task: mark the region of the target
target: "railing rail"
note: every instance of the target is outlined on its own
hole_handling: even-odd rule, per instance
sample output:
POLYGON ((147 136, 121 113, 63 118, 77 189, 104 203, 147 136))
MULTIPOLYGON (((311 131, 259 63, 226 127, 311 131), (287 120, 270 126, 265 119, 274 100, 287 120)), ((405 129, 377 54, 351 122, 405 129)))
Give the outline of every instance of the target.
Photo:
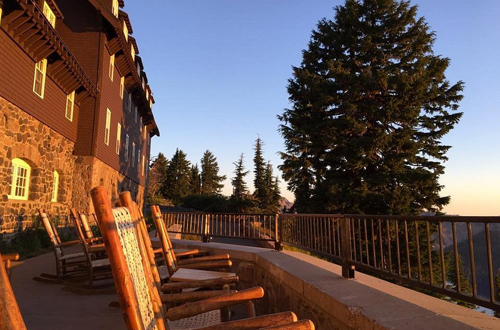
POLYGON ((167 225, 180 233, 201 236, 204 242, 209 242, 211 237, 242 238, 275 242, 276 249, 280 250, 283 243, 308 251, 342 265, 343 277, 353 278, 355 269, 370 273, 436 294, 444 295, 468 303, 483 306, 500 312, 500 295, 498 286, 500 273, 500 217, 458 216, 403 216, 304 214, 284 214, 278 215, 244 214, 166 213, 164 217, 167 225))

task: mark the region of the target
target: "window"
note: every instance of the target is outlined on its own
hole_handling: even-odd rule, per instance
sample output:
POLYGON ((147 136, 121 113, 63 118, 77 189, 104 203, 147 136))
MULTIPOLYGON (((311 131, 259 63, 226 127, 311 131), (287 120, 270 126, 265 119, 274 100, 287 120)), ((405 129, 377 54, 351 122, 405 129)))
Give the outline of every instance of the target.
POLYGON ((74 103, 75 91, 73 91, 73 92, 67 95, 66 108, 65 117, 70 121, 74 120, 73 119, 74 103))
POLYGON ((55 14, 47 3, 48 2, 44 1, 43 8, 43 13, 53 28, 55 28, 56 18, 55 14))
POLYGON ((142 121, 142 117, 139 117, 139 127, 141 134, 142 132, 142 127, 143 129, 142 121))
POLYGON ((126 162, 128 162, 129 156, 129 134, 126 134, 125 149, 125 158, 126 162))
POLYGON ((119 8, 118 4, 118 0, 113 0, 112 3, 112 11, 113 15, 115 15, 118 19, 119 8))
POLYGON ((123 32, 126 40, 128 41, 128 34, 129 34, 127 26, 125 21, 123 21, 123 32))
POLYGON ((11 184, 10 193, 8 196, 9 199, 18 199, 27 200, 28 198, 29 186, 31 167, 24 161, 18 158, 12 159, 12 180, 11 184))
POLYGON ((59 173, 56 171, 54 171, 53 174, 53 186, 52 197, 51 202, 57 202, 58 195, 59 177, 59 173))
POLYGON ((109 76, 111 80, 112 81, 113 81, 114 73, 115 59, 115 55, 113 54, 114 55, 110 55, 110 59, 109 72, 109 76))
POLYGON ((134 61, 135 61, 135 49, 133 45, 131 45, 131 56, 134 61))
POLYGON ((135 142, 133 142, 132 145, 132 157, 131 164, 132 162, 132 167, 135 167, 135 142))
POLYGON ((34 93, 35 93, 43 99, 44 95, 44 89, 45 85, 46 75, 47 60, 43 59, 35 65, 34 83, 33 88, 34 93))
POLYGON ((152 100, 152 99, 149 100, 150 109, 152 109, 152 103, 153 105, 152 100))
POLYGON ((116 146, 116 152, 119 156, 120 153, 121 141, 121 125, 119 122, 117 125, 117 129, 116 146))
POLYGON ((147 127, 148 126, 144 125, 143 130, 144 135, 143 139, 146 140, 147 138, 147 127))
POLYGON ((124 94, 124 77, 120 77, 120 96, 123 100, 124 94))
POLYGON ((144 176, 145 168, 145 157, 143 154, 142 159, 142 161, 141 174, 142 175, 144 176))
POLYGON ((138 115, 138 111, 136 106, 134 106, 134 113, 135 123, 137 123, 138 115))
POLYGON ((1 24, 2 11, 3 12, 1 5, 0 8, 0 26, 1 24))
POLYGON ((104 141, 106 145, 109 145, 110 128, 111 118, 111 112, 108 108, 106 114, 105 136, 105 140, 104 141))
POLYGON ((138 164, 137 165, 138 169, 140 168, 141 156, 141 152, 142 151, 138 150, 138 156, 137 160, 138 164))
POLYGON ((129 94, 128 95, 128 103, 127 107, 130 114, 131 111, 133 102, 132 104, 132 97, 131 93, 129 94))
POLYGON ((147 88, 145 92, 146 92, 146 98, 148 101, 149 97, 149 91, 147 88))

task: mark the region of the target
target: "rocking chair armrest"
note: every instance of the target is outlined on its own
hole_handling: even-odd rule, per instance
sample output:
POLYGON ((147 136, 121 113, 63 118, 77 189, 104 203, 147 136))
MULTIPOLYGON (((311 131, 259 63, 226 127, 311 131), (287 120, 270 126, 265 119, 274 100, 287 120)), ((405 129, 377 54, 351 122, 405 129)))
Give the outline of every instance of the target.
POLYGON ((256 287, 252 288, 211 298, 200 301, 187 303, 178 307, 170 308, 166 313, 166 318, 173 321, 197 315, 202 313, 235 305, 256 299, 262 298, 264 295, 264 291, 262 287, 256 287))
POLYGON ((179 264, 179 268, 192 269, 206 270, 213 269, 225 268, 229 268, 232 266, 232 262, 233 261, 225 259, 227 260, 212 261, 184 264, 179 264))
POLYGON ((73 240, 71 241, 63 242, 60 244, 56 246, 59 247, 65 247, 77 245, 82 243, 81 242, 80 240, 73 240))
POLYGON ((175 249, 174 247, 174 252, 177 258, 184 257, 189 257, 198 255, 202 254, 203 256, 204 252, 205 251, 200 251, 197 249, 175 249))
POLYGON ((292 312, 281 312, 283 313, 278 313, 243 319, 239 320, 231 321, 199 329, 200 330, 216 330, 239 329, 254 329, 263 328, 271 326, 278 326, 288 324, 293 322, 297 322, 297 316, 292 312))
POLYGON ((178 260, 178 264, 181 265, 204 262, 213 261, 229 260, 231 255, 227 254, 223 254, 221 255, 215 255, 200 257, 198 257, 187 259, 178 260))
POLYGON ((2 256, 2 260, 5 261, 12 261, 19 260, 20 257, 18 253, 11 253, 9 254, 3 254, 2 256))
POLYGON ((163 292, 186 289, 189 288, 211 287, 216 286, 222 286, 226 284, 230 284, 237 283, 239 280, 238 276, 228 276, 214 279, 202 280, 191 281, 179 282, 174 282, 166 283, 161 286, 163 292))
POLYGON ((277 325, 264 328, 261 329, 264 330, 315 330, 315 327, 313 322, 307 319, 305 320, 300 320, 296 322, 281 325, 277 325))
POLYGON ((238 292, 235 290, 212 290, 208 291, 197 291, 180 293, 164 294, 161 295, 161 299, 162 303, 183 303, 202 300, 228 294, 229 293, 233 293, 238 292))

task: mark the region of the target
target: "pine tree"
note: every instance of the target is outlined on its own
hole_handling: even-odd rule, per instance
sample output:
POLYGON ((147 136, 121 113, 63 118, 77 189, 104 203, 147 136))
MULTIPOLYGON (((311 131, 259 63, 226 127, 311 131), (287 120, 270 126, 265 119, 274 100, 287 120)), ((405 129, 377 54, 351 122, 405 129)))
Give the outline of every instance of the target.
POLYGON ((187 155, 181 150, 177 149, 171 160, 167 170, 167 175, 164 188, 164 196, 169 199, 175 204, 178 204, 182 198, 188 195, 190 191, 191 173, 191 167, 190 162, 186 159, 187 155))
POLYGON ((215 156, 208 150, 206 150, 201 160, 201 193, 204 195, 210 195, 219 194, 224 185, 221 183, 226 179, 226 175, 219 176, 219 167, 215 156))
POLYGON ((198 166, 198 164, 191 166, 191 175, 190 190, 190 194, 193 195, 200 195, 201 193, 201 179, 200 172, 198 166))
POLYGON ((235 170, 234 172, 235 176, 233 177, 231 182, 233 187, 233 191, 232 196, 237 197, 235 198, 241 199, 246 195, 248 188, 244 178, 250 171, 245 171, 244 164, 244 155, 242 152, 238 161, 233 163, 235 166, 235 170))
POLYGON ((263 153, 262 148, 263 143, 259 136, 255 142, 255 146, 254 148, 255 152, 254 157, 254 193, 254 197, 258 200, 260 208, 265 208, 265 202, 267 198, 268 192, 268 187, 266 183, 266 165, 263 158, 262 153, 263 153))
POLYGON ((280 168, 290 189, 295 192, 297 212, 310 212, 388 214, 417 214, 425 210, 437 211, 450 202, 449 196, 440 196, 441 186, 438 181, 444 170, 443 162, 447 160, 446 153, 450 147, 441 143, 441 139, 459 122, 462 113, 455 112, 462 97, 463 83, 450 84, 444 74, 451 60, 433 54, 432 48, 436 34, 430 31, 425 19, 417 17, 417 6, 410 6, 409 1, 383 0, 347 0, 344 6, 336 7, 335 20, 322 19, 312 34, 308 49, 304 51, 301 66, 293 68, 293 76, 288 85, 289 98, 293 106, 278 117, 282 122, 280 131, 285 140, 286 152, 281 153, 283 164, 280 168))
POLYGON ((169 164, 168 160, 163 153, 159 153, 157 157, 151 162, 148 180, 147 195, 148 203, 153 204, 158 202, 160 198, 165 197, 162 194, 163 187, 165 183, 168 164, 169 164))

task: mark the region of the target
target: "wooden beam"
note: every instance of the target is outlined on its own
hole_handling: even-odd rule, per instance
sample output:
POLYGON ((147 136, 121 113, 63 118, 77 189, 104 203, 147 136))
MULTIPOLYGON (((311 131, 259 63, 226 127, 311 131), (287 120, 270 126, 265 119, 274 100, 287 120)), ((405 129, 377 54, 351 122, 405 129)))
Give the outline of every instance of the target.
POLYGON ((113 37, 112 39, 108 40, 108 48, 111 54, 115 54, 121 50, 121 44, 118 37, 113 37))
POLYGON ((14 34, 15 35, 19 38, 26 32, 34 28, 35 26, 35 24, 33 22, 29 21, 24 23, 15 29, 14 34))
POLYGON ((8 29, 9 29, 9 25, 15 21, 16 20, 22 17, 25 13, 25 11, 23 10, 14 10, 3 18, 2 19, 2 25, 8 29))
POLYGON ((42 37, 38 32, 40 31, 36 28, 32 28, 21 35, 18 39, 19 42, 23 48, 27 48, 30 45, 35 41, 40 39, 42 37))
POLYGON ((216 325, 200 329, 201 330, 238 330, 257 329, 272 326, 282 325, 297 322, 297 316, 292 312, 285 312, 281 313, 278 313, 245 319, 226 322, 216 325))

